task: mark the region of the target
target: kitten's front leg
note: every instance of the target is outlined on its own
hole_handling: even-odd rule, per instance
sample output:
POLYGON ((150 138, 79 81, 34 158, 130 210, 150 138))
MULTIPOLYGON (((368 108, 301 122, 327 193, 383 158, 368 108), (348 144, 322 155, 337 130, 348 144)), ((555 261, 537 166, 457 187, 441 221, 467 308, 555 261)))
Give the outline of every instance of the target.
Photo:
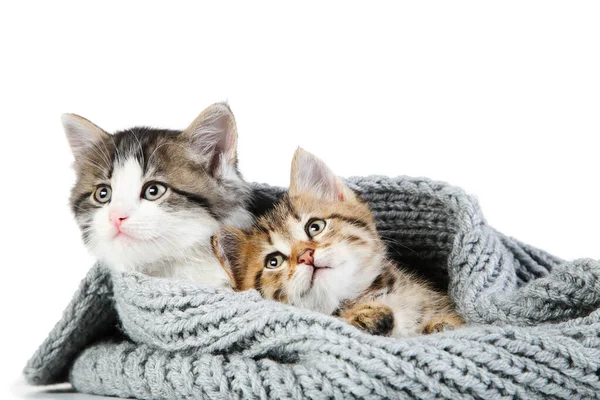
POLYGON ((340 310, 340 316, 350 324, 373 335, 390 336, 394 327, 394 315, 392 310, 389 306, 377 301, 368 301, 370 302, 357 303, 349 307, 340 310))

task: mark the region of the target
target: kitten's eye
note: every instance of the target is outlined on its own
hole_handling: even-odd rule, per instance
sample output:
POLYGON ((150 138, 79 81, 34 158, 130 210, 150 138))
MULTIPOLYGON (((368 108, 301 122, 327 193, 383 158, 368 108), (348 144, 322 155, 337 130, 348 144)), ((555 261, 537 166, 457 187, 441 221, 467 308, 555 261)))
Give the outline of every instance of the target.
POLYGON ((165 185, 156 182, 152 182, 147 184, 142 194, 143 198, 150 201, 154 201, 158 199, 164 195, 167 189, 165 185))
POLYGON ((312 219, 305 225, 305 230, 308 236, 312 238, 321 233, 324 229, 326 225, 325 221, 321 219, 312 219))
POLYGON ((265 268, 272 269, 274 269, 280 267, 286 259, 281 253, 277 252, 278 253, 273 253, 268 255, 265 260, 265 268))
POLYGON ((111 190, 110 186, 106 185, 102 185, 98 186, 93 195, 94 200, 95 200, 100 203, 106 203, 110 200, 112 191, 111 190))

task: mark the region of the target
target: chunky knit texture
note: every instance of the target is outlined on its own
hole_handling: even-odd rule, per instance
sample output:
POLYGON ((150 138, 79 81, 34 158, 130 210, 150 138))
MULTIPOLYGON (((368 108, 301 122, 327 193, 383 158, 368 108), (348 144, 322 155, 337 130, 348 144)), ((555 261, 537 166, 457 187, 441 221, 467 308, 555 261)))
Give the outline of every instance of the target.
MULTIPOLYGON (((425 179, 368 177, 349 179, 350 185, 368 201, 376 217, 381 234, 390 242, 390 253, 401 262, 432 278, 439 286, 447 286, 458 310, 471 326, 454 331, 400 340, 367 335, 332 317, 261 299, 257 292, 234 293, 185 282, 176 282, 133 274, 112 274, 100 265, 91 270, 60 321, 24 369, 28 382, 41 385, 69 380, 77 390, 89 393, 148 399, 226 398, 241 399, 357 398, 482 399, 570 399, 600 398, 600 262, 588 259, 567 262, 505 236, 488 226, 475 199, 455 187, 425 179)), ((263 211, 281 195, 281 189, 256 184, 256 213, 263 211)))

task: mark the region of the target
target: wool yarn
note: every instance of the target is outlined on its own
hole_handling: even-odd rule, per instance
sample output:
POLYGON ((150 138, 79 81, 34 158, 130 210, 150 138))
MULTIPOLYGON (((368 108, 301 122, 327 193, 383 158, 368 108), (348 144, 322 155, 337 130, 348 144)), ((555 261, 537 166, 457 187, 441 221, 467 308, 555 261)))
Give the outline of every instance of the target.
MULTIPOLYGON (((417 178, 357 177, 347 181, 371 207, 392 257, 447 289, 469 327, 430 335, 399 339, 371 336, 329 316, 262 299, 256 291, 237 293, 187 282, 153 278, 136 273, 116 274, 99 264, 91 269, 59 322, 28 363, 23 373, 30 384, 43 385, 68 381, 80 392, 145 399, 351 399, 557 399, 600 398, 600 261, 581 259, 567 262, 500 233, 488 225, 475 198, 457 188, 441 182, 417 178)), ((283 189, 255 184, 255 213, 260 214, 281 196, 283 189)))

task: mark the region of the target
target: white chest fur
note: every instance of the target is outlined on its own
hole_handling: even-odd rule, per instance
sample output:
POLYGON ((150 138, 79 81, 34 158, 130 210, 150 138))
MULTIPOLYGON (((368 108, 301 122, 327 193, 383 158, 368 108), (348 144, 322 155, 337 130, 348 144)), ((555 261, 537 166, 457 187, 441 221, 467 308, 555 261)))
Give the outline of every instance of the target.
POLYGON ((182 257, 172 258, 166 258, 152 265, 143 266, 143 272, 151 276, 163 277, 178 280, 186 280, 218 287, 231 287, 230 280, 212 251, 211 247, 199 247, 185 253, 182 257))

